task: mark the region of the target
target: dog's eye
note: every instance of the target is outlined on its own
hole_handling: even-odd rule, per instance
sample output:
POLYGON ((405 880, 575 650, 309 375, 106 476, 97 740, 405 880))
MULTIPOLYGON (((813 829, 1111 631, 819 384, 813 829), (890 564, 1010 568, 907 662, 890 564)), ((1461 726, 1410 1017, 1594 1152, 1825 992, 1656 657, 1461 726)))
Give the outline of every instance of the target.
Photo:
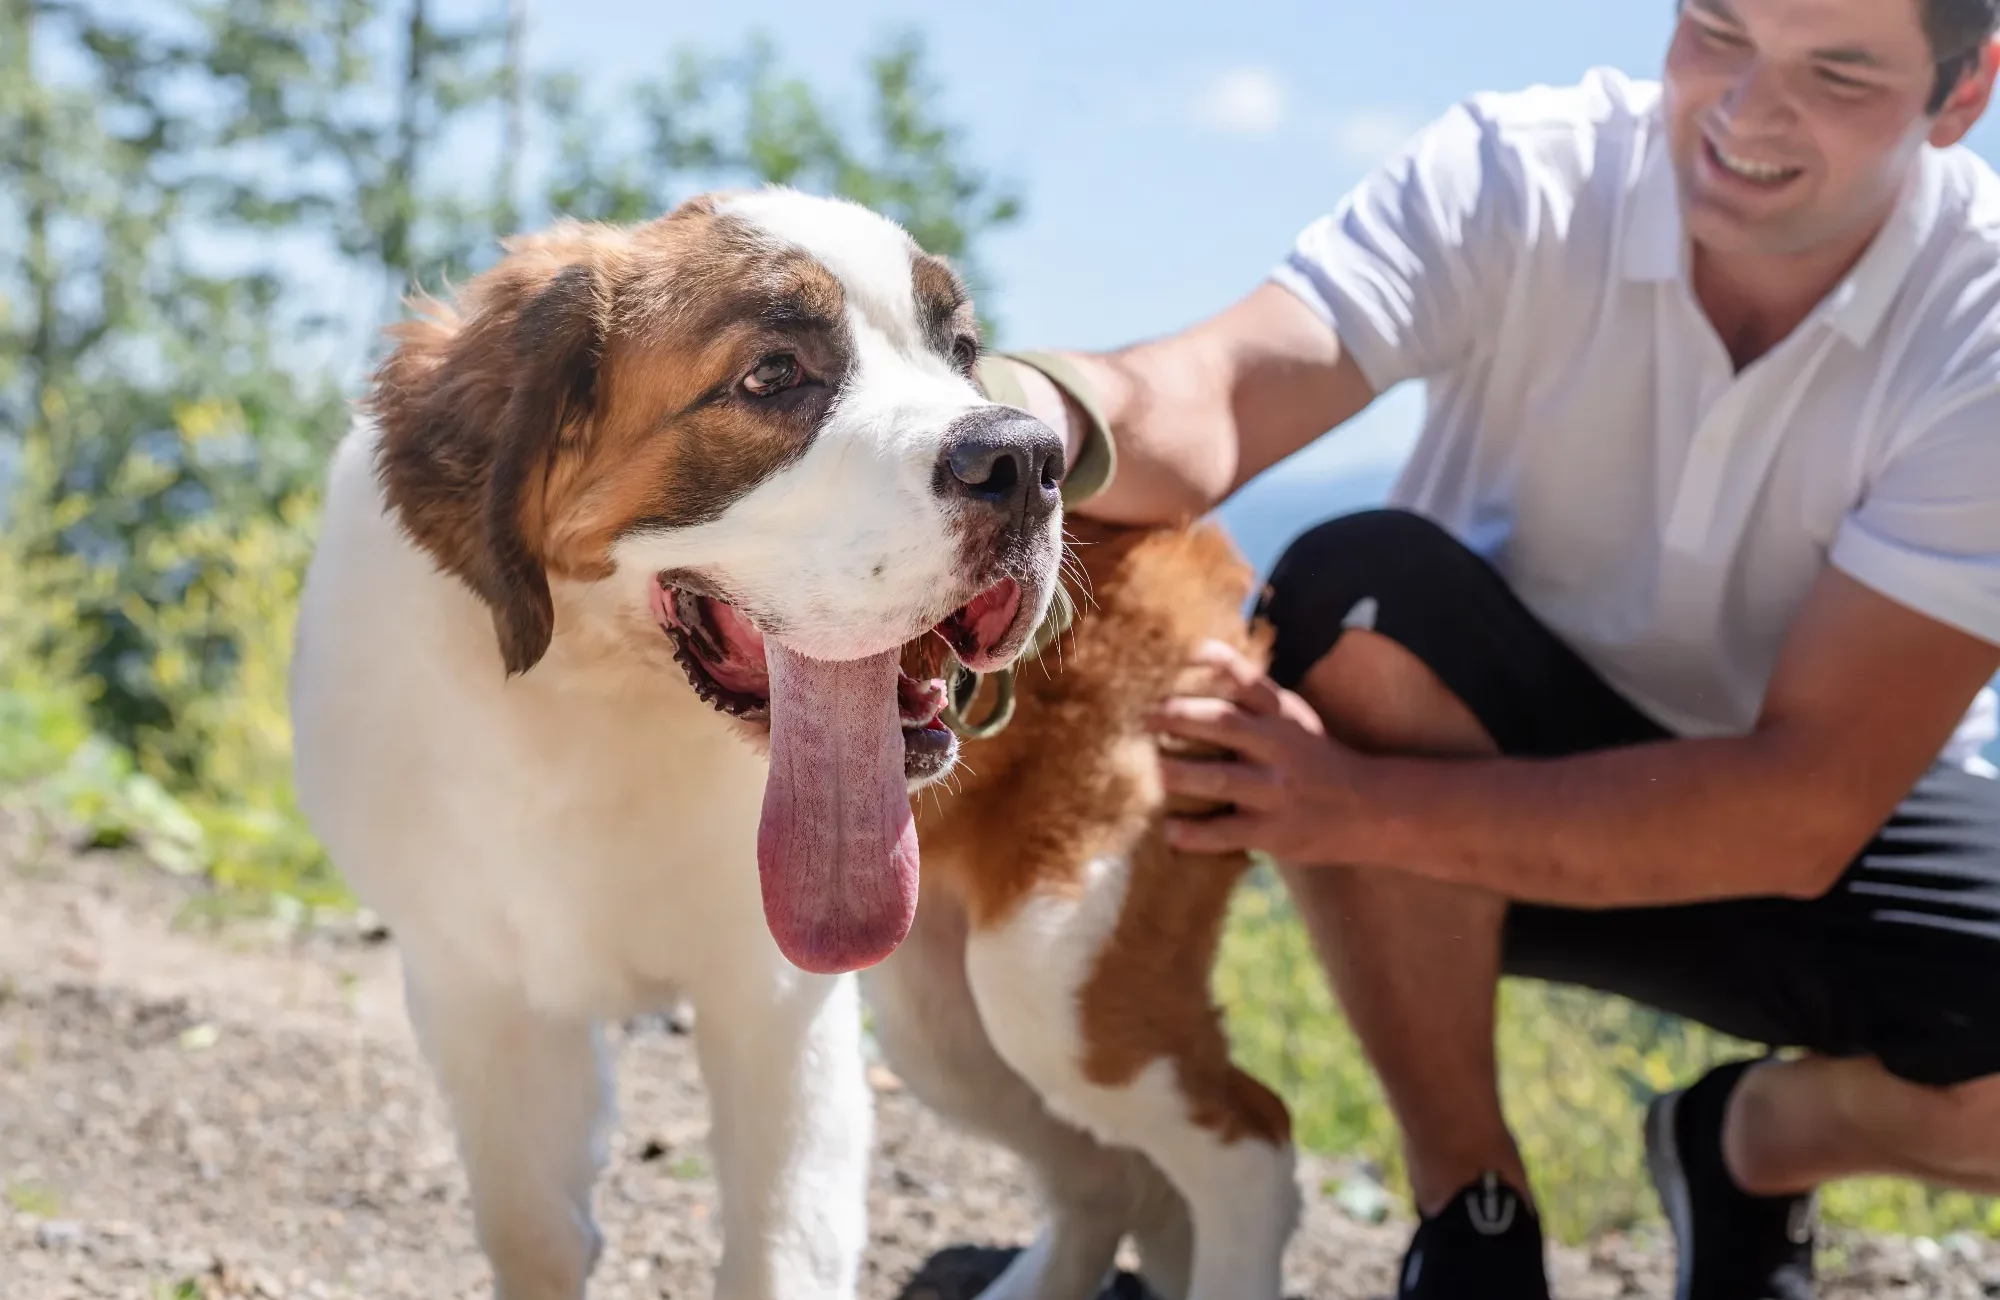
POLYGON ((802 373, 796 358, 789 354, 777 354, 764 358, 743 378, 742 387, 752 396, 767 397, 794 387, 802 379, 802 373))
POLYGON ((969 372, 977 365, 981 354, 980 342, 972 335, 961 335, 954 341, 953 348, 954 361, 963 370, 969 372))

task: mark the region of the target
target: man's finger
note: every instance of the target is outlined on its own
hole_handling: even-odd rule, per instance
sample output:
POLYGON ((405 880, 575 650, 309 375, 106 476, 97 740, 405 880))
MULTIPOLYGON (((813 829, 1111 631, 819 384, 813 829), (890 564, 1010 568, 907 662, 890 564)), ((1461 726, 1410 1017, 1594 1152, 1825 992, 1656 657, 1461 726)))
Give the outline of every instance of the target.
POLYGON ((1229 682, 1231 697, 1248 712, 1260 716, 1276 716, 1281 712, 1283 692, 1269 676, 1233 646, 1219 640, 1209 639, 1203 641, 1197 649, 1196 662, 1222 672, 1229 682))
POLYGON ((1164 702, 1150 720, 1153 728, 1185 739, 1217 745, 1259 762, 1271 762, 1274 748, 1265 734, 1261 719, 1253 717, 1232 702, 1211 697, 1177 697, 1164 702))
POLYGON ((1163 757, 1160 762, 1163 787, 1172 794, 1236 804, 1242 808, 1271 809, 1275 783, 1268 768, 1240 762, 1163 757))
POLYGON ((1232 814, 1204 819, 1168 818, 1164 826, 1169 846, 1181 852, 1204 854, 1218 854, 1245 851, 1256 848, 1263 819, 1245 814, 1232 814))

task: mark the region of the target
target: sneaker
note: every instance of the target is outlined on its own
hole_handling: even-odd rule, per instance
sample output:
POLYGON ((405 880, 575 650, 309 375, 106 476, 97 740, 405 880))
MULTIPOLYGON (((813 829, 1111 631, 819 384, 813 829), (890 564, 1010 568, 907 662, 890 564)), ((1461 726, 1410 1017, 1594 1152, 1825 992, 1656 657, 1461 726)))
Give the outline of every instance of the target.
POLYGON ((1422 1218, 1401 1263, 1396 1300, 1550 1300, 1539 1218, 1525 1197, 1491 1171, 1460 1191, 1437 1215, 1422 1218))
POLYGON ((1678 1244, 1676 1300, 1813 1300, 1813 1278, 1816 1195, 1758 1196, 1742 1191, 1728 1171, 1723 1157, 1722 1136, 1728 1101, 1739 1081, 1757 1061, 1740 1061, 1714 1069, 1689 1088, 1655 1098, 1646 1115, 1646 1141, 1649 1172, 1678 1244))

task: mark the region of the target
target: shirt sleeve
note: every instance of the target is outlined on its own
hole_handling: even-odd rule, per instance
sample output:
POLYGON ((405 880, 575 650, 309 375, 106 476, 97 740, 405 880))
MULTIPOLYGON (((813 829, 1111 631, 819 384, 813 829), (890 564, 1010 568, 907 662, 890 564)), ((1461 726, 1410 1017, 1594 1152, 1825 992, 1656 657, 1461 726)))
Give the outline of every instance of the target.
POLYGON ((1837 533, 1829 555, 1832 564, 1855 579, 1906 606, 1988 642, 2000 644, 2000 381, 1951 405, 1883 467, 1837 533))
POLYGON ((1524 170, 1494 126, 1468 101, 1427 126, 1397 157, 1373 171, 1335 209, 1306 228, 1270 277, 1297 295, 1330 325, 1378 393, 1403 380, 1439 375, 1465 362, 1499 319, 1509 272, 1518 263, 1526 225, 1524 170))

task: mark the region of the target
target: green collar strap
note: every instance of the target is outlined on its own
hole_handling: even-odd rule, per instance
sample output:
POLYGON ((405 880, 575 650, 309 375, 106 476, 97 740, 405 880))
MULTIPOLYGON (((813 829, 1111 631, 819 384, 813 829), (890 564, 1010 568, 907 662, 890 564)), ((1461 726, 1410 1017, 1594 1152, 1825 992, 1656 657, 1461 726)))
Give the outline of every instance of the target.
POLYGON ((982 740, 999 734, 1011 721, 1014 709, 1015 672, 1018 665, 1037 661, 1074 622, 1074 603, 1067 590, 1059 584, 1042 621, 1013 664, 992 674, 980 674, 954 664, 948 684, 947 702, 940 716, 952 731, 965 740, 982 740), (978 694, 984 676, 994 677, 997 695, 987 718, 976 723, 970 721, 967 714, 978 694))
POLYGON ((1036 370, 1074 401, 1086 417, 1086 425, 1074 464, 1069 467, 1062 486, 1063 503, 1069 508, 1102 492, 1111 480, 1116 468, 1116 452, 1106 415, 1090 384, 1074 364, 1060 354, 1043 351, 990 353, 979 362, 977 379, 989 400, 1026 410, 1026 392, 1007 360, 1036 370))

